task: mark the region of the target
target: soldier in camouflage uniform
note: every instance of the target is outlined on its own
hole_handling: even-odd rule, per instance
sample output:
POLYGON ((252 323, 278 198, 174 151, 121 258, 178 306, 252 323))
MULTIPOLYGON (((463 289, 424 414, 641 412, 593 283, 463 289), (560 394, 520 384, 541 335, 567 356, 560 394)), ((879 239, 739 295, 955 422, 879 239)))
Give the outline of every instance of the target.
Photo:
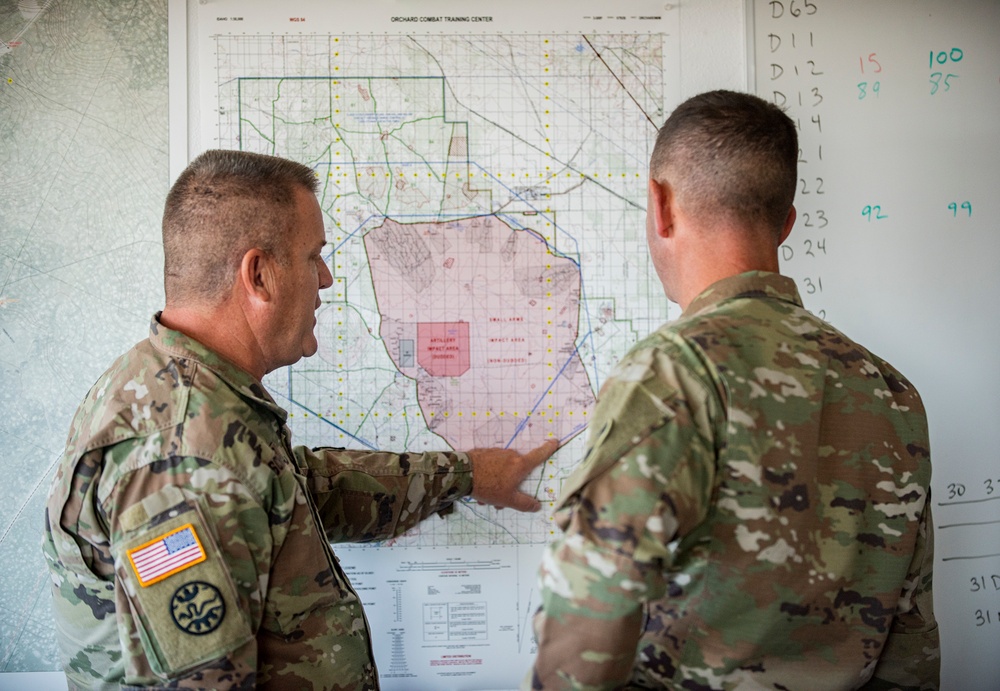
POLYGON ((265 373, 316 352, 314 311, 319 305, 318 291, 333 281, 320 253, 326 238, 312 170, 291 161, 238 152, 209 152, 195 160, 172 187, 164 214, 166 309, 152 319, 149 338, 118 359, 93 387, 75 417, 47 506, 43 549, 51 570, 58 637, 70 688, 183 688, 378 689, 367 622, 359 599, 334 556, 328 541, 372 541, 397 535, 468 494, 485 503, 537 511, 538 501, 516 490, 521 478, 555 449, 551 443, 523 456, 504 450, 401 454, 292 447, 284 412, 259 381, 265 373))
POLYGON ((917 391, 897 370, 804 309, 793 280, 778 275, 777 249, 795 222, 797 139, 794 125, 781 110, 751 95, 714 91, 688 100, 673 113, 659 133, 651 163, 647 233, 652 260, 668 296, 682 307, 683 315, 635 345, 602 388, 591 421, 587 456, 563 488, 556 519, 565 533, 547 549, 540 570, 541 605, 535 619, 538 658, 523 688, 736 690, 933 689, 939 685, 939 640, 932 607, 932 542, 929 445, 925 412, 917 391))

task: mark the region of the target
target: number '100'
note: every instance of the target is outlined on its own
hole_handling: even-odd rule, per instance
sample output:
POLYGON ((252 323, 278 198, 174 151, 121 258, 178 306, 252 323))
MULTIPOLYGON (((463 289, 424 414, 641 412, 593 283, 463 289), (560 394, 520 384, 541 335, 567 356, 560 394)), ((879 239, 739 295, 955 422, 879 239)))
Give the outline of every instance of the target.
POLYGON ((963 59, 964 55, 963 51, 959 48, 952 48, 950 52, 941 51, 935 54, 933 50, 929 52, 929 67, 933 69, 935 62, 941 65, 943 65, 949 61, 957 63, 963 59))

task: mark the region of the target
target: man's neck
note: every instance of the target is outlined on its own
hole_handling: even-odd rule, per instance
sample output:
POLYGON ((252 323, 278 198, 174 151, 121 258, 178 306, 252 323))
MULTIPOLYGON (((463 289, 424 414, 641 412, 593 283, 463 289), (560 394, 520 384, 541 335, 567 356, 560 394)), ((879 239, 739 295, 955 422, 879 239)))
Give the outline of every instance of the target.
POLYGON ((165 327, 178 331, 195 340, 259 380, 266 372, 263 357, 254 334, 242 313, 227 301, 217 305, 166 305, 158 319, 165 327))
POLYGON ((711 285, 721 280, 750 271, 763 271, 779 273, 779 266, 777 252, 751 243, 736 243, 716 240, 703 243, 697 250, 688 254, 694 258, 683 269, 684 273, 677 300, 682 309, 686 309, 689 303, 711 285))

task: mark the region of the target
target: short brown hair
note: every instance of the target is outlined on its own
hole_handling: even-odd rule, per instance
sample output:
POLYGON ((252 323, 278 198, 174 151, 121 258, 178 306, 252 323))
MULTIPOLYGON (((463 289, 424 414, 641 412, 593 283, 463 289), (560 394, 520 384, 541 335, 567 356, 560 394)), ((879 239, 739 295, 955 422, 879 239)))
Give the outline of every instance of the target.
POLYGON ((164 253, 164 284, 167 304, 218 301, 232 285, 238 266, 246 252, 255 247, 280 257, 284 239, 293 221, 295 206, 294 189, 300 186, 315 194, 319 186, 313 169, 293 161, 255 153, 225 150, 209 150, 196 157, 178 177, 167 195, 162 222, 164 253))
POLYGON ((764 227, 776 233, 780 232, 794 199, 797 181, 798 142, 794 123, 781 109, 753 95, 721 90, 701 94, 684 102, 673 111, 659 132, 651 158, 650 173, 655 180, 671 183, 682 208, 690 213, 708 218, 725 217, 752 227, 764 227))

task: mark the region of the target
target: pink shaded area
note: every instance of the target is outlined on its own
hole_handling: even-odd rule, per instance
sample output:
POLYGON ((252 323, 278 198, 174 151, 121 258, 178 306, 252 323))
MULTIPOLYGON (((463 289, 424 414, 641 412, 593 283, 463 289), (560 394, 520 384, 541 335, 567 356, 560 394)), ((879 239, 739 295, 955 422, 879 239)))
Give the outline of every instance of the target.
POLYGON ((465 373, 470 368, 469 347, 469 322, 418 322, 417 327, 417 362, 429 375, 437 377, 457 377, 465 373))
POLYGON ((540 232, 512 227, 499 218, 491 215, 439 222, 405 224, 389 219, 363 237, 380 317, 379 336, 398 371, 417 382, 417 397, 426 425, 458 450, 506 445, 524 452, 550 438, 566 440, 585 428, 595 397, 578 349, 581 284, 579 266, 571 258, 555 253, 540 232))

